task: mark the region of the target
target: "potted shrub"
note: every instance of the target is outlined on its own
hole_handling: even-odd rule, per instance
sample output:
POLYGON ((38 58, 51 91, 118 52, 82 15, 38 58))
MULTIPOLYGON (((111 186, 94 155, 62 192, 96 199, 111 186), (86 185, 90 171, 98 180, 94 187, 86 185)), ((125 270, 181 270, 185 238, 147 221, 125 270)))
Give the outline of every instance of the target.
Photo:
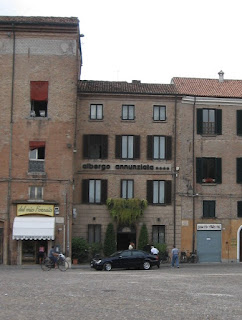
POLYGON ((72 258, 73 264, 76 264, 78 262, 86 261, 84 260, 87 259, 88 255, 88 245, 85 239, 77 237, 74 237, 72 240, 72 258))

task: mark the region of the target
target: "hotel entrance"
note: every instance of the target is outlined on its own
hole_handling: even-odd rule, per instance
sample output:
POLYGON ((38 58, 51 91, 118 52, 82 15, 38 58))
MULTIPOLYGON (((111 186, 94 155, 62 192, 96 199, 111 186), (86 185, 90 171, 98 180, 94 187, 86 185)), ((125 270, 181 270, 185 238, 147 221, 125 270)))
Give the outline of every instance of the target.
POLYGON ((117 237, 117 250, 127 250, 130 242, 134 242, 136 249, 136 231, 135 226, 127 227, 120 227, 118 228, 117 237))

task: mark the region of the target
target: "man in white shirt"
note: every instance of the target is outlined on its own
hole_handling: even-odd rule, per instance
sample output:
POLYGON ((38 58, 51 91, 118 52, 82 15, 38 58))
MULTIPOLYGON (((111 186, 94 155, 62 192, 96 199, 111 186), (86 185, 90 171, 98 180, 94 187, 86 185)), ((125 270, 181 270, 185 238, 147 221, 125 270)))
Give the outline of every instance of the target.
POLYGON ((158 255, 159 251, 159 250, 152 245, 151 248, 151 253, 155 255, 158 255))

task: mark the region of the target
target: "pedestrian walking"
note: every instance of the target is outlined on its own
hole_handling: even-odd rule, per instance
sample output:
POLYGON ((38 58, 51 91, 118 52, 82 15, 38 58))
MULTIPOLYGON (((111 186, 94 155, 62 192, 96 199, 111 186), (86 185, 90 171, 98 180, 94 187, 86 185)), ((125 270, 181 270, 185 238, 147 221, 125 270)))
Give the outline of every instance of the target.
POLYGON ((172 251, 171 249, 172 261, 172 266, 173 268, 176 262, 176 267, 179 268, 179 250, 174 244, 172 251))

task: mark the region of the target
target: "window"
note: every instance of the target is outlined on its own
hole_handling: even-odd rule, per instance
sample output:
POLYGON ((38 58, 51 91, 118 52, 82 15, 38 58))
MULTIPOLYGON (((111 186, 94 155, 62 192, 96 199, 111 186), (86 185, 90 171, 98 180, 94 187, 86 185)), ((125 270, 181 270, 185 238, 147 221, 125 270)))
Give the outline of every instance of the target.
POLYGON ((139 159, 140 157, 140 136, 136 136, 130 135, 128 136, 116 136, 116 146, 115 155, 117 159, 139 159))
POLYGON ((83 138, 83 158, 86 159, 107 159, 108 155, 108 136, 106 135, 84 135, 83 138))
POLYGON ((88 242, 89 244, 96 243, 100 243, 101 241, 101 225, 99 224, 89 224, 88 227, 88 242))
POLYGON ((44 166, 45 162, 45 142, 41 141, 31 141, 29 144, 29 172, 44 172, 45 170, 44 166))
POLYGON ((166 119, 166 106, 155 106, 157 105, 153 106, 153 120, 156 121, 165 121, 166 119))
POLYGON ((215 216, 215 206, 216 202, 214 201, 209 201, 205 200, 207 201, 203 201, 203 217, 206 218, 214 218, 215 216))
POLYGON ((148 135, 147 138, 147 159, 152 160, 163 160, 161 159, 171 160, 172 154, 172 137, 170 136, 158 136, 148 135))
POLYGON ((165 242, 165 226, 163 225, 153 225, 152 228, 152 242, 153 244, 157 243, 164 244, 165 242))
POLYGON ((43 187, 35 186, 30 186, 29 189, 29 199, 32 200, 43 200, 43 187))
POLYGON ((237 110, 237 135, 242 135, 242 110, 237 110))
POLYGON ((134 197, 134 181, 132 180, 121 180, 121 198, 128 199, 130 199, 134 197))
POLYGON ((222 183, 222 159, 220 158, 196 158, 196 177, 197 183, 222 183))
POLYGON ((103 118, 103 105, 101 104, 91 104, 90 107, 90 119, 93 120, 102 120, 103 118))
POLYGON ((48 82, 46 81, 31 81, 30 84, 30 88, 31 94, 30 92, 31 98, 31 109, 30 116, 35 117, 47 117, 48 94, 48 82))
POLYGON ((148 180, 147 183, 147 200, 149 204, 163 205, 164 204, 171 204, 171 181, 155 180, 148 180))
POLYGON ((197 109, 197 134, 214 134, 221 135, 222 133, 222 110, 218 109, 197 109))
POLYGON ((242 181, 242 158, 237 158, 236 161, 236 171, 237 179, 237 183, 240 183, 241 185, 242 181))
POLYGON ((242 218, 242 201, 238 201, 237 204, 237 216, 240 218, 242 218))
POLYGON ((88 180, 84 179, 82 182, 82 199, 83 203, 96 204, 104 204, 106 203, 107 195, 107 180, 94 180, 96 179, 88 180))
POLYGON ((122 120, 134 120, 135 117, 134 112, 135 109, 133 108, 135 108, 134 105, 123 105, 122 108, 122 120))

